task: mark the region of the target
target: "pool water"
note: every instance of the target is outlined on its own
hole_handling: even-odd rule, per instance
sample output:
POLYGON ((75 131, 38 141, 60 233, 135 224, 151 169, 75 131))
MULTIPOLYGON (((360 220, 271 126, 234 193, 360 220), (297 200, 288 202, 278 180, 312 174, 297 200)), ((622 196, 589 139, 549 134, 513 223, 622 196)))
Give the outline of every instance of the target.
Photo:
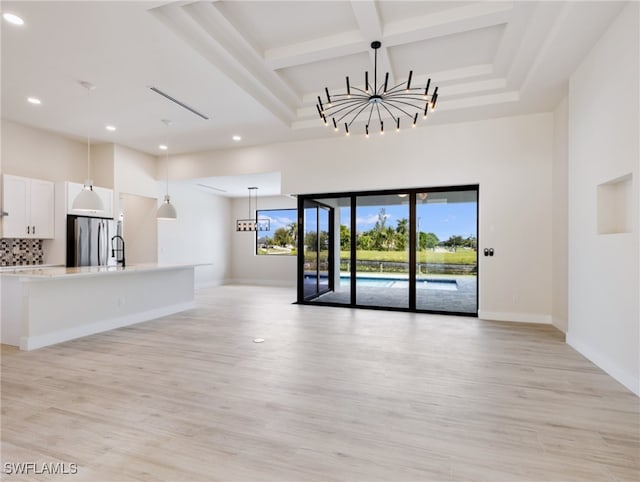
MULTIPOLYGON (((403 288, 407 289, 409 286, 409 281, 404 279, 377 277, 361 277, 357 277, 357 286, 362 287, 397 288, 403 288)), ((431 289, 453 291, 458 289, 456 280, 450 279, 426 278, 428 279, 417 279, 416 289, 431 289)), ((349 285, 350 281, 350 276, 340 276, 341 284, 349 285)))

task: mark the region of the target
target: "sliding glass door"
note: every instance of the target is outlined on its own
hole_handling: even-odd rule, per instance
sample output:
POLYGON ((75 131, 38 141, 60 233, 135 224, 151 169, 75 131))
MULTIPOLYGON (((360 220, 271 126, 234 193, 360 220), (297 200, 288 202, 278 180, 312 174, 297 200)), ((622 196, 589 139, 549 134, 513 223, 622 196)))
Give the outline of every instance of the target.
POLYGON ((477 314, 477 188, 468 190, 420 192, 416 193, 416 220, 415 224, 416 240, 416 310, 477 314))
POLYGON ((409 193, 396 193, 398 194, 356 196, 356 264, 356 297, 358 305, 367 306, 380 306, 398 308, 409 308, 409 213, 409 193))
POLYGON ((333 241, 333 230, 331 226, 332 208, 310 200, 305 200, 303 210, 303 221, 301 229, 303 234, 301 241, 303 248, 298 256, 303 256, 303 298, 306 300, 315 298, 333 288, 332 276, 333 272, 332 253, 330 246, 333 241))
POLYGON ((477 316, 478 271, 477 248, 478 185, 445 188, 414 189, 331 195, 299 196, 300 222, 298 302, 361 307, 369 307, 477 316))

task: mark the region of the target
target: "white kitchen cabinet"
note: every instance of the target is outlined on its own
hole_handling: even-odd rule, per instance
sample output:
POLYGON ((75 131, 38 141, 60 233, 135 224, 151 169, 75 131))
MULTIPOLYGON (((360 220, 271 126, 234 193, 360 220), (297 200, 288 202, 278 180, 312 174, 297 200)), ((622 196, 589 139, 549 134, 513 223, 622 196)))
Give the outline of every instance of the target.
POLYGON ((3 210, 8 214, 3 217, 3 238, 23 238, 50 239, 54 237, 54 182, 9 175, 3 175, 3 210))
POLYGON ((67 205, 67 214, 83 216, 106 218, 113 218, 113 190, 96 186, 93 187, 94 192, 98 194, 103 203, 104 211, 85 211, 75 210, 72 208, 74 200, 84 187, 84 185, 82 184, 70 182, 66 182, 65 185, 67 193, 66 199, 67 205))

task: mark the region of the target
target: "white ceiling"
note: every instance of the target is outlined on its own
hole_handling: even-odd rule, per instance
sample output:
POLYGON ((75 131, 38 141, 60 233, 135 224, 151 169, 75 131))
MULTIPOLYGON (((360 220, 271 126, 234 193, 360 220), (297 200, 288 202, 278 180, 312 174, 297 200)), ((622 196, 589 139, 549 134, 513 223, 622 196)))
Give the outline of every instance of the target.
POLYGON ((325 89, 342 90, 346 74, 354 84, 363 85, 364 70, 373 68, 370 41, 381 40, 379 67, 399 83, 413 70, 414 86, 431 77, 439 87, 438 109, 427 123, 455 122, 551 110, 566 93, 568 77, 623 6, 616 2, 557 2, 357 1, 219 1, 137 2, 2 2, 2 11, 16 13, 26 21, 20 28, 2 21, 2 118, 80 138, 89 134, 98 141, 115 142, 156 155, 158 143, 169 143, 170 152, 191 152, 335 135, 331 130, 322 127, 315 108, 316 97, 325 89), (209 117, 206 121, 150 91, 149 86, 157 87, 209 117), (89 96, 78 83, 82 79, 98 86, 89 96), (41 98, 42 105, 34 106, 26 102, 27 95, 41 98), (113 134, 104 129, 106 123, 118 126, 113 134), (168 130, 160 119, 173 120, 168 130), (240 142, 230 140, 236 134, 243 136, 240 142))

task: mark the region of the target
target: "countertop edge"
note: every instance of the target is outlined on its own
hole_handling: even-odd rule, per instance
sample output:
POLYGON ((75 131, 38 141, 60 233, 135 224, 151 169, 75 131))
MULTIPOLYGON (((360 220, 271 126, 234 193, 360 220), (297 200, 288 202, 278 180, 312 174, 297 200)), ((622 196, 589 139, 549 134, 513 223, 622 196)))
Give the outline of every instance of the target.
POLYGON ((17 270, 14 272, 0 272, 0 277, 5 277, 18 278, 24 281, 44 281, 58 279, 68 279, 82 277, 90 277, 105 276, 124 275, 186 269, 193 269, 199 266, 206 266, 210 263, 196 263, 194 264, 166 265, 134 265, 123 268, 119 266, 101 267, 60 268, 47 268, 27 270, 17 270))

